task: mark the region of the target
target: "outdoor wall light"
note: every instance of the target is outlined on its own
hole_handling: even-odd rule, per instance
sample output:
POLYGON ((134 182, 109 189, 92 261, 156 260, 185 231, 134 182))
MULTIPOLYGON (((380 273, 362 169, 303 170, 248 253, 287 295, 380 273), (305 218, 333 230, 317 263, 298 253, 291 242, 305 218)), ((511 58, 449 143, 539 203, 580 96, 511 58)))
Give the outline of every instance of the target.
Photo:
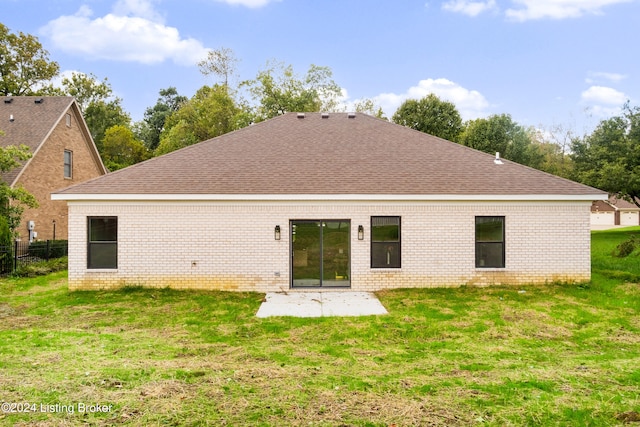
POLYGON ((279 225, 276 225, 275 228, 274 232, 275 240, 280 240, 281 238, 281 229, 279 225))
POLYGON ((359 225, 358 228, 358 240, 364 240, 364 229, 362 225, 359 225))

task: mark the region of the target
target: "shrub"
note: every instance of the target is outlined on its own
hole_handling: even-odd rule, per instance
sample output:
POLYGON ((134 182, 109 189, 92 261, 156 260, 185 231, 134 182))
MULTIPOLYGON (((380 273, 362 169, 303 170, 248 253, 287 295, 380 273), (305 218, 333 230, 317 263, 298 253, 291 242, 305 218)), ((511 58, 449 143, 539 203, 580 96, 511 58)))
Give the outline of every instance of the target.
POLYGON ((29 256, 36 257, 43 259, 48 259, 59 258, 67 255, 67 240, 53 240, 51 241, 40 241, 34 242, 29 245, 29 256), (48 256, 47 253, 47 247, 48 249, 48 256))
POLYGON ((16 269, 12 275, 22 277, 34 277, 48 274, 59 271, 66 270, 68 267, 68 257, 62 257, 56 258, 45 261, 36 262, 19 266, 17 270, 16 269))
POLYGON ((638 248, 640 248, 640 236, 636 235, 632 235, 629 239, 617 245, 615 250, 613 252, 613 256, 620 258, 626 257, 630 255, 638 248))
POLYGON ((4 216, 0 216, 0 275, 11 271, 13 260, 13 241, 12 234, 10 230, 8 222, 4 216))

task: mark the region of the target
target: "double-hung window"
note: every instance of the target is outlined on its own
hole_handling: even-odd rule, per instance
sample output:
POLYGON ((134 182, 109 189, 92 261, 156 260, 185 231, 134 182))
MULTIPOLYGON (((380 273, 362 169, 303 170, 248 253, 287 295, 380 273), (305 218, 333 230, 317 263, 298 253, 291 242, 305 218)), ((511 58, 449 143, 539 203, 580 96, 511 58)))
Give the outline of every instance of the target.
POLYGON ((69 150, 65 150, 64 153, 64 178, 72 178, 73 156, 73 152, 69 150))
POLYGON ((505 217, 501 216, 477 216, 475 219, 475 259, 476 268, 505 268, 505 217))
POLYGON ((88 251, 87 255, 88 269, 116 269, 118 265, 117 260, 118 221, 117 217, 88 217, 88 251))
POLYGON ((400 216, 376 216, 371 218, 371 268, 401 268, 401 247, 400 216))

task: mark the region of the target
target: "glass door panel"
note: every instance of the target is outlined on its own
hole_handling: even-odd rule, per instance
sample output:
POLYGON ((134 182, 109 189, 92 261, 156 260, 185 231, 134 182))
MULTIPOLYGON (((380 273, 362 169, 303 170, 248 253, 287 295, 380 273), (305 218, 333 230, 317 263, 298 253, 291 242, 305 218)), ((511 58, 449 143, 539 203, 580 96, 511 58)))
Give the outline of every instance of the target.
POLYGON ((323 222, 322 232, 323 242, 323 279, 322 286, 350 286, 350 225, 349 221, 340 221, 328 220, 323 222))
POLYGON ((292 278, 294 287, 317 287, 321 285, 321 221, 292 221, 291 225, 292 241, 292 278))
POLYGON ((350 222, 346 220, 296 220, 291 222, 292 260, 292 287, 302 287, 341 286, 350 287, 350 222))

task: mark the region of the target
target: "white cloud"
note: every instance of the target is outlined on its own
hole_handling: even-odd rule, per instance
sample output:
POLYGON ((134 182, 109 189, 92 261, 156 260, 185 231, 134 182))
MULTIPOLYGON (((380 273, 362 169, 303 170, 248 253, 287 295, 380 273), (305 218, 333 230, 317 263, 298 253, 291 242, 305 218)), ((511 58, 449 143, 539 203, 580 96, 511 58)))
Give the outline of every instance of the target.
POLYGON ((178 64, 192 65, 206 56, 208 50, 197 40, 191 38, 183 39, 176 28, 164 25, 162 18, 153 8, 150 0, 121 0, 116 3, 113 13, 92 19, 93 11, 87 6, 82 6, 76 14, 55 19, 40 29, 41 33, 50 38, 55 48, 72 54, 81 55, 94 59, 137 62, 148 64, 159 63, 169 59, 178 64))
POLYGON ((617 83, 627 78, 627 75, 617 73, 603 72, 589 72, 588 76, 585 80, 586 83, 591 84, 597 83, 603 81, 611 82, 613 83, 617 83))
POLYGON ((625 103, 628 98, 625 94, 612 88, 601 86, 591 86, 581 94, 582 102, 603 104, 620 106, 625 103))
POLYGON ((585 14, 597 14, 602 13, 602 9, 606 6, 629 2, 630 0, 513 0, 513 2, 522 7, 515 9, 513 8, 506 10, 506 15, 509 19, 522 22, 523 21, 548 18, 553 19, 562 19, 579 17, 585 14))
POLYGON ((444 10, 457 13, 461 13, 469 16, 474 17, 482 13, 496 8, 496 4, 495 0, 481 1, 457 0, 451 0, 443 3, 442 8, 444 10))
POLYGON ((454 103, 461 115, 463 120, 467 120, 485 116, 489 103, 482 94, 477 91, 467 89, 447 79, 446 78, 420 80, 417 86, 410 87, 404 94, 384 93, 376 96, 372 99, 376 104, 380 106, 388 117, 391 117, 404 101, 408 99, 414 99, 418 100, 432 93, 441 99, 454 103))
POLYGON ((628 96, 621 92, 612 88, 601 86, 592 86, 581 93, 581 100, 584 105, 586 105, 586 110, 593 116, 601 118, 605 118, 614 116, 621 113, 623 104, 629 99, 628 96))
POLYGON ((271 2, 276 1, 281 1, 279 0, 217 0, 215 1, 226 3, 230 5, 238 5, 247 7, 252 8, 259 8, 264 6, 271 2))

